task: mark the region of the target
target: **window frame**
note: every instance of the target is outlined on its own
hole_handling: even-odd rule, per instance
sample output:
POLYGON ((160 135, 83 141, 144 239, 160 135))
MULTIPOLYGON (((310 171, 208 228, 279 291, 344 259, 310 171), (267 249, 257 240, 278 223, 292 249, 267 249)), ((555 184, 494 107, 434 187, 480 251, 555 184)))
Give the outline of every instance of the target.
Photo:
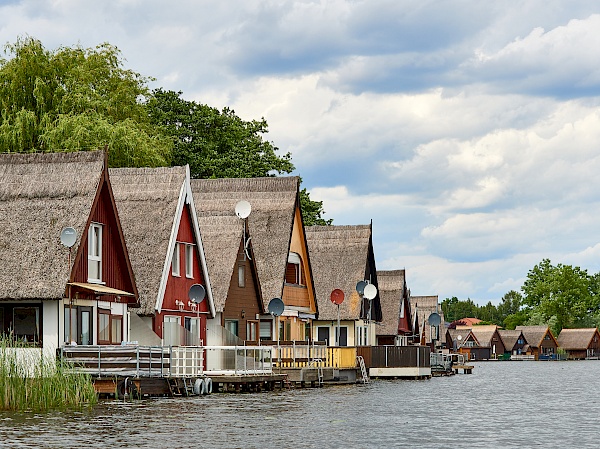
POLYGON ((110 310, 102 309, 98 308, 98 315, 97 319, 98 323, 98 335, 97 337, 98 345, 111 345, 111 314, 110 310), (105 316, 107 320, 105 330, 103 329, 101 319, 105 316), (106 339, 100 337, 109 337, 106 339))
POLYGON ((180 243, 176 242, 173 251, 171 264, 172 266, 171 274, 176 277, 181 277, 181 263, 180 247, 180 243))
POLYGON ((238 287, 241 288, 245 288, 245 265, 239 263, 238 268, 238 287))
POLYGON ((192 279, 194 276, 193 264, 194 264, 194 244, 185 244, 185 273, 186 277, 192 279))
POLYGON ((96 222, 92 222, 89 227, 88 232, 88 270, 87 277, 89 283, 103 283, 102 278, 103 274, 102 265, 103 241, 103 224, 96 222), (97 270, 98 268, 97 278, 91 277, 91 267, 97 264, 97 270))
POLYGON ((286 266, 285 281, 286 284, 295 285, 302 285, 302 259, 299 254, 293 252, 289 252, 286 266), (295 267, 295 277, 294 282, 289 282, 292 280, 288 276, 291 266, 295 267))
POLYGON ((123 315, 116 315, 110 314, 110 320, 109 318, 110 328, 110 338, 111 344, 116 345, 120 345, 123 340, 123 315), (119 333, 119 337, 115 336, 113 331, 116 330, 114 326, 116 322, 120 322, 120 326, 118 328, 119 333))

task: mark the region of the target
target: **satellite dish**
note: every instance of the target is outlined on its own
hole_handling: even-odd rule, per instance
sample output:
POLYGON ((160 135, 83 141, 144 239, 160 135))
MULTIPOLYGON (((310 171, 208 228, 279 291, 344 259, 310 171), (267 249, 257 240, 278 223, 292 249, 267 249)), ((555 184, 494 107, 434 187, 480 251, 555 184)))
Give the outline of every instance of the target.
POLYGON ((457 338, 457 340, 460 340, 458 341, 462 340, 462 336, 460 335, 458 335, 457 338))
POLYGON ((202 285, 198 284, 193 284, 190 288, 188 293, 189 299, 193 302, 197 304, 201 303, 204 299, 206 294, 206 290, 205 289, 202 285))
POLYGON ((71 248, 75 243, 77 239, 77 234, 76 230, 72 227, 67 227, 63 228, 60 234, 60 240, 62 244, 66 247, 71 248))
POLYGON ((331 302, 336 305, 339 305, 343 303, 344 299, 344 293, 342 290, 338 289, 334 289, 331 293, 330 298, 331 302))
POLYGON ((356 290, 359 295, 363 295, 365 287, 368 285, 368 282, 363 280, 361 281, 359 281, 356 286, 356 290))
POLYGON ((377 288, 372 284, 368 284, 364 287, 364 291, 363 294, 365 298, 371 300, 375 298, 377 294, 377 288))
POLYGON ((269 313, 273 315, 274 316, 279 316, 283 313, 285 306, 283 302, 280 298, 274 298, 269 302, 268 309, 269 313))
POLYGON ((241 219, 245 219, 249 216, 251 211, 251 207, 250 203, 244 200, 240 200, 236 205, 235 208, 235 212, 237 216, 241 219))
POLYGON ((428 318, 428 323, 432 326, 439 326, 441 323, 441 317, 438 313, 434 312, 430 314, 428 318))

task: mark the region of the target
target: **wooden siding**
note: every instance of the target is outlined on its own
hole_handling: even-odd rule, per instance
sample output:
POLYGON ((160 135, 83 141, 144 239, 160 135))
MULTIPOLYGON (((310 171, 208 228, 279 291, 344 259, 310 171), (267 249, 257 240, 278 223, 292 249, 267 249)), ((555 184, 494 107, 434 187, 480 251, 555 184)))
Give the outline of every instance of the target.
POLYGON ((247 340, 247 321, 257 321, 256 315, 262 313, 256 274, 251 263, 245 256, 241 239, 240 244, 237 261, 234 267, 231 278, 223 314, 222 313, 223 321, 220 325, 224 325, 224 320, 238 320, 238 337, 243 340, 247 340), (240 266, 244 266, 244 287, 240 287, 238 281, 238 270, 240 266), (242 311, 245 313, 242 318, 242 311))
MULTIPOLYGON (((183 317, 189 317, 193 318, 197 316, 197 312, 191 310, 188 305, 189 299, 189 290, 192 285, 197 284, 205 285, 201 268, 201 262, 198 249, 198 245, 194 235, 191 216, 187 203, 183 208, 176 239, 177 243, 183 243, 178 245, 180 261, 180 276, 173 276, 171 266, 169 266, 167 283, 163 300, 161 313, 157 313, 154 318, 154 332, 162 338, 163 334, 162 325, 164 319, 164 315, 180 316, 182 325, 183 325, 183 317), (192 269, 193 278, 188 278, 186 274, 185 243, 194 245, 192 269), (185 307, 180 311, 175 301, 183 301, 185 307)), ((200 303, 199 309, 201 321, 200 325, 201 331, 201 339, 206 341, 206 319, 209 312, 208 298, 205 296, 205 300, 200 303)))
MULTIPOLYGON (((289 252, 297 253, 300 257, 302 266, 301 265, 302 278, 305 288, 301 289, 296 286, 285 285, 283 291, 283 301, 286 305, 298 307, 305 307, 312 313, 316 313, 316 308, 313 284, 309 267, 309 262, 307 246, 301 219, 301 213, 299 207, 296 207, 289 252)), ((267 298, 268 301, 273 298, 267 298)))
MULTIPOLYGON (((107 286, 129 292, 134 292, 133 281, 128 275, 127 265, 124 247, 118 232, 115 209, 110 197, 107 182, 103 182, 96 206, 91 212, 91 222, 103 224, 102 231, 102 280, 107 286)), ((88 282, 88 237, 89 223, 82 235, 80 256, 74 268, 73 278, 74 282, 88 282)), ((104 299, 110 301, 115 299, 110 297, 104 297, 104 299)), ((80 294, 81 298, 85 294, 80 294)))

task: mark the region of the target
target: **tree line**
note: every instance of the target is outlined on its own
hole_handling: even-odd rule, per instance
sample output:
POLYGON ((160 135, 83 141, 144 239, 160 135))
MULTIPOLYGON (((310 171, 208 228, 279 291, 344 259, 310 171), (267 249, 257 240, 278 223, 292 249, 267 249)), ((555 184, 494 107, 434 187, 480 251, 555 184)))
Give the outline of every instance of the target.
POLYGON ((467 317, 477 318, 488 324, 496 324, 507 329, 513 329, 519 325, 548 325, 556 336, 565 328, 600 327, 600 273, 590 274, 586 270, 576 266, 560 264, 553 265, 549 259, 544 259, 529 271, 520 292, 512 290, 505 294, 498 305, 494 305, 491 301, 482 306, 475 304, 471 299, 463 300, 453 297, 442 300, 442 308, 446 321, 452 322, 467 317))
MULTIPOLYGON (((108 146, 110 167, 157 167, 189 164, 192 178, 261 177, 290 174, 295 170, 290 152, 281 153, 274 143, 265 138, 269 128, 266 119, 244 121, 230 108, 219 109, 182 98, 184 93, 160 89, 150 90, 149 83, 155 79, 124 68, 124 60, 118 48, 106 43, 93 48, 64 47, 49 51, 36 38, 26 37, 4 47, 5 58, 0 58, 0 103, 2 110, 0 121, 0 152, 46 152, 90 150, 108 146)), ((308 225, 333 223, 323 218, 324 211, 322 202, 312 200, 304 187, 300 195, 304 223, 308 225)))

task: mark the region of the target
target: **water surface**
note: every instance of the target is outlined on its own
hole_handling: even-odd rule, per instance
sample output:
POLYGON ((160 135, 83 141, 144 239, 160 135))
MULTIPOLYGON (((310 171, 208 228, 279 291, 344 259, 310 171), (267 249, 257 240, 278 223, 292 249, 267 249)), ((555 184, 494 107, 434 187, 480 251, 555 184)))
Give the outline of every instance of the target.
POLYGON ((445 448, 600 447, 600 361, 575 362, 476 362, 474 373, 422 381, 376 380, 367 386, 355 385, 248 394, 217 394, 201 397, 168 399, 164 398, 130 402, 104 401, 91 410, 80 412, 23 413, 0 412, 0 447, 65 448, 83 447, 88 448, 191 448, 195 447, 232 448, 292 447, 299 448, 336 447, 412 447, 445 448))

